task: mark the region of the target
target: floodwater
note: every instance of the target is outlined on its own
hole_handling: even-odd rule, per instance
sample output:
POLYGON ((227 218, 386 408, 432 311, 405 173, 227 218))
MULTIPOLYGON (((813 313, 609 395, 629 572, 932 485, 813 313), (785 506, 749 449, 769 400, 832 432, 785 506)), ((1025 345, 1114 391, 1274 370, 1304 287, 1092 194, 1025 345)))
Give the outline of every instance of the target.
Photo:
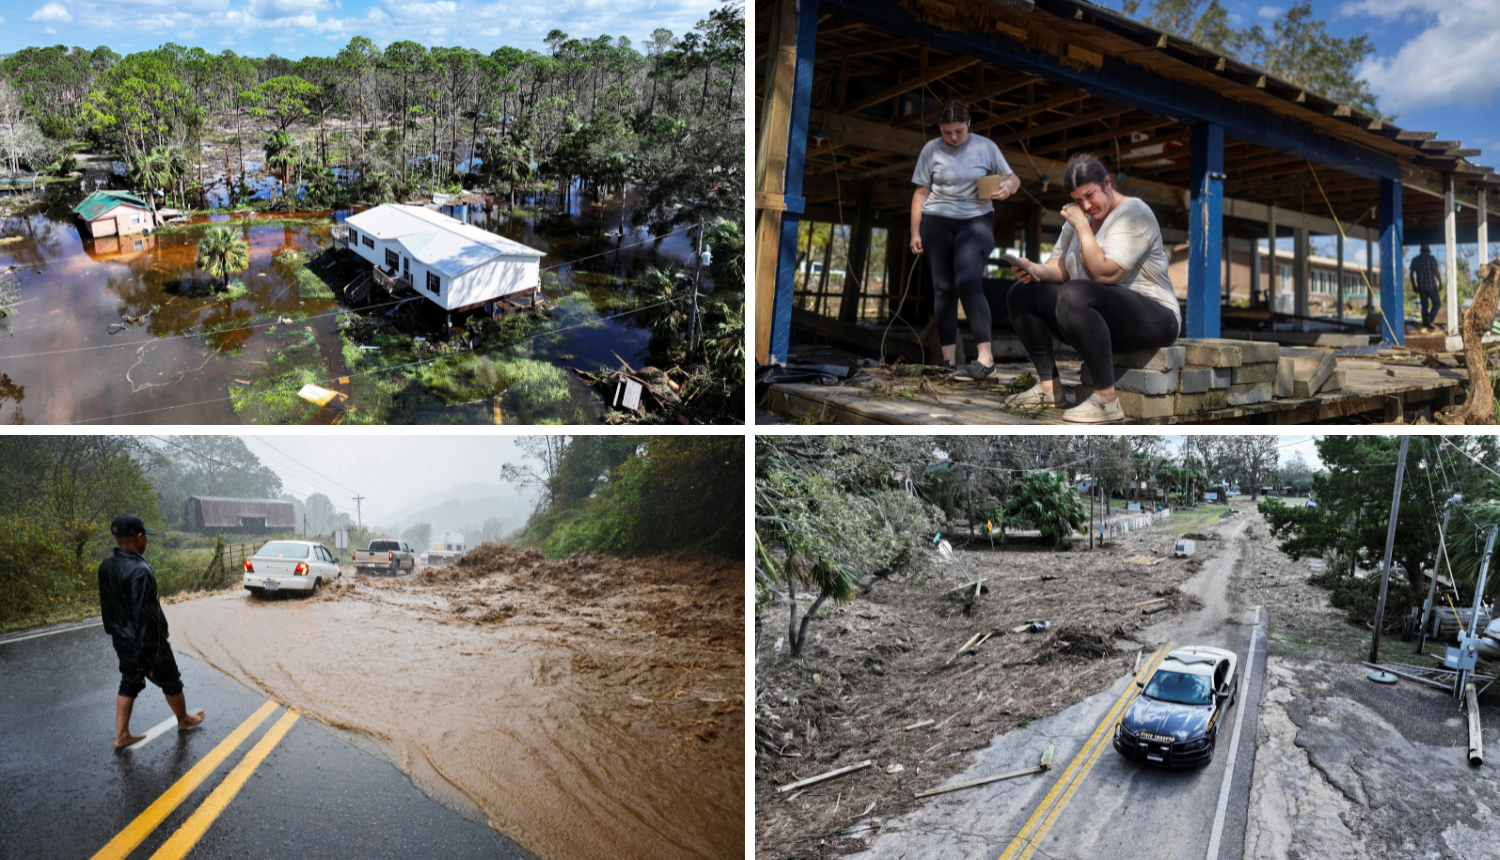
MULTIPOLYGON (((81 234, 70 208, 96 186, 86 179, 80 186, 57 186, 49 202, 0 220, 0 277, 12 272, 22 295, 11 317, 0 319, 0 423, 230 424, 279 419, 253 409, 236 412, 230 395, 268 382, 294 354, 309 376, 330 386, 350 373, 342 357, 334 299, 303 295, 293 267, 276 258, 289 250, 313 255, 330 244, 330 227, 349 212, 309 213, 290 223, 281 216, 196 216, 194 223, 233 222, 250 244, 250 268, 234 276, 246 290, 233 300, 211 290, 208 278, 193 265, 200 231, 164 232, 151 236, 89 238, 81 234), (205 336, 205 329, 239 328, 237 332, 205 336)), ((651 267, 695 262, 694 249, 684 232, 653 240, 648 232, 627 227, 631 197, 599 206, 576 194, 567 213, 548 211, 511 218, 502 200, 444 211, 543 251, 549 297, 564 307, 537 337, 506 355, 590 371, 626 362, 643 365, 649 333, 628 316, 612 318, 636 304, 629 281, 651 267)), ((490 403, 451 406, 410 388, 400 408, 351 400, 345 405, 389 423, 493 423, 497 412, 490 403)), ((601 397, 569 372, 566 397, 538 406, 499 397, 507 421, 598 423, 606 411, 601 397)), ((338 414, 326 409, 306 412, 299 421, 330 423, 338 414)))
MULTIPOLYGON (((321 599, 269 601, 231 592, 167 606, 175 645, 303 713, 374 740, 422 790, 459 808, 477 809, 495 829, 543 858, 735 858, 744 857, 744 735, 743 576, 731 562, 663 558, 623 562, 587 553, 559 563, 488 545, 495 558, 483 570, 442 569, 436 578, 351 578, 321 599)), ((214 718, 213 703, 195 701, 214 718)))

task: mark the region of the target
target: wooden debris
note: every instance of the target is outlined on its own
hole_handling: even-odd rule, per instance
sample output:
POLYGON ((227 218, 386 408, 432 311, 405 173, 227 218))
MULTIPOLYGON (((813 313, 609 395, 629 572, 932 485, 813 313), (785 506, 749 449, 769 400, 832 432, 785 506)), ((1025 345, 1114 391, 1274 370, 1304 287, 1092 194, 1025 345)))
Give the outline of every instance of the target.
POLYGON ((853 772, 873 765, 873 760, 866 760, 859 763, 831 771, 778 788, 776 793, 784 793, 799 788, 853 772))
POLYGON ((1142 615, 1151 615, 1170 608, 1170 606, 1164 603, 1160 605, 1148 607, 1142 610, 1142 615))
POLYGON ((1026 775, 1039 773, 1050 769, 1054 750, 1053 745, 1047 744, 1044 750, 1040 764, 1035 767, 1023 769, 954 785, 947 786, 916 793, 914 797, 918 798, 947 793, 1026 775))
POLYGON ((1144 555, 1137 555, 1124 560, 1128 564, 1146 566, 1154 566, 1165 559, 1144 555))
POLYGON ((976 633, 972 638, 951 657, 946 661, 944 665, 952 663, 956 658, 972 648, 977 646, 992 636, 994 631, 992 630, 982 633, 976 633))
POLYGON ((1134 606, 1139 607, 1153 604, 1167 600, 1169 598, 1164 597, 1135 603, 1134 606))
POLYGON ((905 727, 904 726, 903 731, 911 731, 915 729, 934 724, 936 720, 928 719, 905 727))

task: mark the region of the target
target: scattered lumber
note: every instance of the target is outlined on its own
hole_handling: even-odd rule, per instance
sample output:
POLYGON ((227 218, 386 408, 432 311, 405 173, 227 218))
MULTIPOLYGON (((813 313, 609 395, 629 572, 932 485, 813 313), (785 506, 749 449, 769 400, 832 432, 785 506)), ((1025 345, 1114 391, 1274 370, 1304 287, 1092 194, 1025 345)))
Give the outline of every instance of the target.
POLYGON ((1050 769, 1054 750, 1053 745, 1049 744, 1044 748, 1040 764, 1036 766, 954 785, 941 787, 917 793, 913 796, 918 798, 947 793, 1026 775, 1039 773, 1050 769))
POLYGON ((936 720, 928 719, 905 727, 904 726, 903 731, 911 731, 925 726, 934 724, 936 720))
POLYGON ((1138 602, 1133 605, 1137 607, 1149 605, 1161 602, 1166 600, 1169 598, 1163 597, 1150 600, 1138 602))
POLYGON ((1468 716, 1468 727, 1469 743, 1468 760, 1471 765, 1478 766, 1483 763, 1483 746, 1481 736, 1481 728, 1475 684, 1471 682, 1465 685, 1465 703, 1468 716))
POLYGON ((870 766, 874 763, 871 759, 859 763, 831 771, 778 788, 776 793, 784 793, 799 788, 853 772, 870 766))

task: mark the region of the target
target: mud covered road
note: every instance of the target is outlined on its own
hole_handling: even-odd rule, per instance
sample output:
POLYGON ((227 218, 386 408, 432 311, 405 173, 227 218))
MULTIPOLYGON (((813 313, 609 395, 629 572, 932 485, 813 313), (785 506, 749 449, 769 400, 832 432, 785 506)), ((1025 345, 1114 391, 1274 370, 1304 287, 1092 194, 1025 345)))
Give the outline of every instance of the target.
POLYGON ((726 858, 744 856, 743 574, 739 564, 707 559, 665 557, 627 562, 587 553, 560 562, 487 544, 470 552, 463 562, 397 579, 349 576, 315 599, 268 601, 230 592, 167 607, 175 645, 314 719, 373 740, 424 792, 484 817, 495 830, 543 858, 726 858))

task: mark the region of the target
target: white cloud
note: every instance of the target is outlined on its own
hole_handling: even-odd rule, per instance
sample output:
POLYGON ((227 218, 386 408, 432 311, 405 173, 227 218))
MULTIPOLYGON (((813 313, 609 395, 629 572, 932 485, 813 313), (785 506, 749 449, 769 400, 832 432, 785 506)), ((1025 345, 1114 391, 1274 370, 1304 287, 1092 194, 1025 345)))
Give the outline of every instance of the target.
POLYGON ((1381 100, 1382 108, 1396 112, 1447 105, 1471 108, 1489 103, 1500 89, 1500 81, 1492 73, 1492 61, 1500 50, 1500 16, 1496 15, 1493 0, 1362 0, 1342 6, 1342 14, 1366 14, 1388 20, 1417 18, 1430 25, 1409 40, 1394 54, 1366 59, 1355 74, 1368 82, 1381 100))
POLYGON ((327 0, 249 0, 245 10, 254 17, 265 19, 275 19, 306 16, 316 11, 329 9, 333 7, 327 0))
POLYGON ((26 20, 33 22, 54 22, 69 23, 73 22, 73 17, 61 3, 53 2, 47 2, 26 20))
POLYGON ((50 35, 56 35, 57 31, 52 27, 48 26, 49 27, 44 27, 44 32, 50 35))
POLYGON ((1278 18, 1283 14, 1285 10, 1275 6, 1267 5, 1259 8, 1257 13, 1261 18, 1274 19, 1278 18))

